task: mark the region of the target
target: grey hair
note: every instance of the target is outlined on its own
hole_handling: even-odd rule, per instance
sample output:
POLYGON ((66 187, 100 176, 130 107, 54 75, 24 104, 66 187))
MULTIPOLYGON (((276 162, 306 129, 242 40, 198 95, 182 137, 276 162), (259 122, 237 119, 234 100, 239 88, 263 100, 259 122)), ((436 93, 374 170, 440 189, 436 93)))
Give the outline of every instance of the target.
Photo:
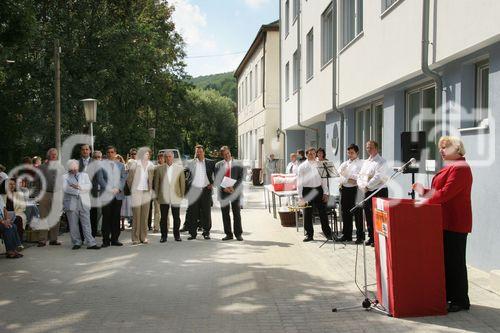
POLYGON ((54 151, 58 154, 58 150, 55 148, 51 148, 47 151, 46 156, 46 158, 49 159, 50 153, 54 151))
POLYGON ((67 169, 70 170, 72 165, 74 164, 72 163, 74 163, 78 165, 79 163, 78 161, 74 159, 70 159, 70 161, 69 159, 67 163, 66 166, 67 164, 67 169))
POLYGON ((101 158, 103 155, 101 151, 99 150, 97 150, 93 152, 92 157, 95 158, 96 158, 99 154, 101 158))

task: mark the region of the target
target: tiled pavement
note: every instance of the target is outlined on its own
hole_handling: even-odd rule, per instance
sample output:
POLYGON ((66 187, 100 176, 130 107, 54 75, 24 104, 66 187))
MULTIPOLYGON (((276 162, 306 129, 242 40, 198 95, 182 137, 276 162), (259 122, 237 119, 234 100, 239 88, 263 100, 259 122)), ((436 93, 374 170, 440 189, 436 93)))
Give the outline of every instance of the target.
MULTIPOLYGON (((397 319, 360 309, 332 313, 332 307, 359 304, 364 299, 353 282, 356 249, 354 245, 332 247, 331 243, 321 248, 321 235, 317 234, 317 242, 302 244, 302 231, 297 233, 295 228, 284 228, 261 206, 262 190, 251 189, 247 196, 248 202, 243 210, 244 242, 222 242, 222 224, 219 210, 214 207, 212 240, 183 241, 160 244, 158 235, 153 235, 149 245, 131 246, 129 231, 120 236, 127 244, 122 248, 111 247, 100 251, 70 250, 69 238, 65 235, 63 247, 28 248, 22 260, 0 260, 0 332, 32 333, 45 332, 343 332, 462 332, 500 332, 500 296, 488 291, 485 273, 471 269, 470 295, 473 306, 470 311, 436 317, 397 319)), ((373 250, 368 248, 369 272, 373 271, 373 250)), ((374 274, 369 274, 369 283, 375 283, 374 274)), ((358 280, 362 280, 361 267, 359 263, 358 280)))

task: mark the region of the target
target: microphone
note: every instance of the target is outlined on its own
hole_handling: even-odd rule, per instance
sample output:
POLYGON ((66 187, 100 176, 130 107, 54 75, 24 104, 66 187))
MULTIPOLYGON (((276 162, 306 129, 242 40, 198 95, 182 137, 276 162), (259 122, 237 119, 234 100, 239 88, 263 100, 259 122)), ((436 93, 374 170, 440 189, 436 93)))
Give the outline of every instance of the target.
POLYGON ((412 164, 416 163, 416 159, 415 158, 411 158, 411 159, 398 169, 398 172, 403 172, 412 164))

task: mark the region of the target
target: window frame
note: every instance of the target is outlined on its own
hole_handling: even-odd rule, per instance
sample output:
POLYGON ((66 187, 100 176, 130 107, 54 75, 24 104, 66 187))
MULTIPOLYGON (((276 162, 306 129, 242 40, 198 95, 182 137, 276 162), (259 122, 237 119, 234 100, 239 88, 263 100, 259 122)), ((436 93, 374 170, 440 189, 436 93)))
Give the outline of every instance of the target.
POLYGON ((383 155, 382 154, 383 150, 384 120, 384 114, 383 99, 380 99, 368 104, 363 105, 355 110, 355 140, 362 151, 360 153, 360 157, 364 159, 368 157, 365 148, 364 150, 365 145, 368 140, 374 140, 378 142, 379 146, 379 154, 383 155), (376 108, 380 106, 381 108, 382 127, 380 130, 377 126, 378 114, 377 116, 376 108), (361 134, 360 133, 359 123, 360 115, 362 115, 362 119, 361 124, 363 124, 363 130, 361 134), (364 125, 366 124, 366 120, 368 120, 368 134, 365 133, 364 125), (368 119, 365 118, 368 116, 368 119))
POLYGON ((335 52, 335 40, 336 34, 334 33, 335 25, 335 19, 333 2, 330 2, 326 8, 321 15, 321 68, 326 66, 333 60, 335 52), (328 22, 331 18, 331 22, 327 28, 327 18, 329 17, 328 22), (329 46, 327 42, 331 42, 331 49, 327 47, 329 46), (326 51, 330 50, 330 52, 326 51))
MULTIPOLYGON (((340 25, 341 29, 341 34, 340 32, 341 40, 341 48, 342 50, 346 48, 350 45, 363 33, 364 29, 364 25, 363 18, 364 20, 363 4, 363 0, 342 0, 341 5, 341 13, 340 17, 342 21, 340 25), (352 35, 346 36, 346 19, 353 20, 352 27, 353 31, 352 35), (346 14, 346 4, 352 1, 354 5, 352 17, 346 14)), ((349 27, 351 26, 350 20, 349 27)))
POLYGON ((489 85, 490 67, 489 60, 485 60, 475 64, 475 83, 474 87, 475 91, 474 110, 474 126, 479 127, 484 127, 484 124, 488 122, 489 114, 489 85), (486 116, 483 115, 482 108, 484 108, 483 91, 483 78, 485 69, 487 71, 487 75, 486 100, 486 106, 487 112, 486 116))
POLYGON ((293 94, 297 93, 300 88, 300 63, 301 59, 300 54, 300 49, 297 49, 293 54, 293 62, 292 67, 293 71, 292 80, 292 88, 293 94))
POLYGON ((290 97, 290 62, 288 61, 285 65, 285 100, 287 101, 290 97))
POLYGON ((288 35, 289 35, 290 27, 290 0, 286 0, 285 3, 285 40, 288 35))
POLYGON ((306 83, 314 77, 314 28, 311 28, 307 34, 306 37, 306 83))

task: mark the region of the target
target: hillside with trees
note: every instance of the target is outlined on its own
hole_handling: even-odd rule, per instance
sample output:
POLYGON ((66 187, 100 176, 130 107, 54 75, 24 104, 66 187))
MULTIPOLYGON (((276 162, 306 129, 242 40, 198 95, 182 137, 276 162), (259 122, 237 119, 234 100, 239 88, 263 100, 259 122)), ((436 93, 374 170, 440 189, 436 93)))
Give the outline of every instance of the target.
POLYGON ((222 96, 229 97, 235 104, 237 101, 237 84, 236 80, 234 76, 234 72, 223 73, 203 76, 201 76, 192 79, 189 81, 198 88, 203 89, 212 89, 218 91, 222 96))

